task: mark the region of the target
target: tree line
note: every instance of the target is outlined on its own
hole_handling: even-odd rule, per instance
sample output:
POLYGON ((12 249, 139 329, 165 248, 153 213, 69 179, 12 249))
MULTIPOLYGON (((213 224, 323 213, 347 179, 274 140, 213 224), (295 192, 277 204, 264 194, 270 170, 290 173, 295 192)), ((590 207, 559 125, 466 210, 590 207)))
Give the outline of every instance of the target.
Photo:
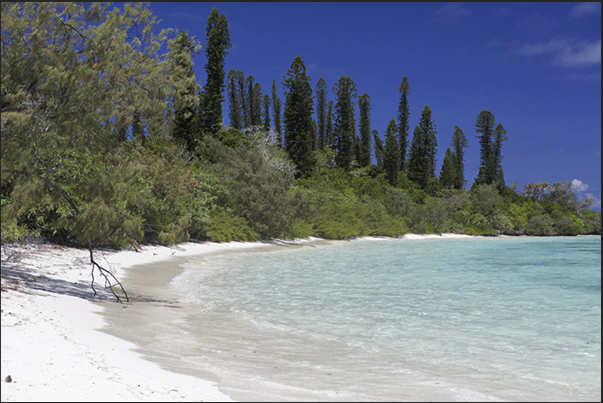
POLYGON ((82 245, 135 246, 145 242, 171 244, 191 239, 221 241, 317 236, 340 239, 363 235, 400 236, 410 231, 420 233, 447 231, 474 234, 576 234, 600 232, 600 215, 577 201, 574 189, 566 184, 530 184, 520 193, 505 184, 502 161, 506 131, 490 111, 480 111, 475 125, 481 153, 479 173, 470 190, 465 190, 464 150, 469 144, 461 128, 455 127, 440 170, 436 173, 437 135, 431 109, 426 104, 410 139, 409 80, 405 76, 400 83, 397 116, 388 123, 382 139, 371 124, 371 97, 365 93, 358 96, 354 81, 342 76, 332 88, 334 99, 328 100, 328 86, 321 77, 313 89, 301 56, 296 57, 280 83, 285 90, 283 102, 279 98, 275 79, 270 94, 263 94, 260 84, 240 70, 225 71, 225 59, 231 46, 227 18, 214 7, 208 18, 205 33, 206 83, 197 82, 192 61, 203 47, 186 32, 160 28, 149 7, 140 3, 113 7, 104 3, 2 3, 1 175, 2 243, 32 237, 82 245), (228 126, 224 124, 223 102, 228 101, 228 126))

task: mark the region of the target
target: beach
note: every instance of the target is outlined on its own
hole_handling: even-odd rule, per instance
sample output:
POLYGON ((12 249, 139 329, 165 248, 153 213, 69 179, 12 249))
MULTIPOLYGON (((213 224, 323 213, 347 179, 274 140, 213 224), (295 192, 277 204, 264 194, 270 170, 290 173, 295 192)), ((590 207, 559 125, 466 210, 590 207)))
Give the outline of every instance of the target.
MULTIPOLYGON (((89 250, 46 244, 4 245, 2 251, 1 401, 233 401, 230 397, 220 391, 217 382, 166 370, 156 363, 146 360, 136 349, 136 345, 101 331, 105 324, 100 314, 103 309, 131 309, 136 303, 118 303, 109 290, 104 288, 97 270, 95 277, 96 297, 91 287, 91 268, 89 250)), ((315 238, 295 241, 209 243, 187 243, 174 246, 146 246, 137 251, 130 249, 120 251, 94 250, 94 259, 121 280, 129 267, 160 262, 175 258, 258 248, 271 248, 321 240, 315 238)), ((409 239, 418 237, 409 234, 409 239)), ((127 293, 128 285, 123 283, 127 293)))

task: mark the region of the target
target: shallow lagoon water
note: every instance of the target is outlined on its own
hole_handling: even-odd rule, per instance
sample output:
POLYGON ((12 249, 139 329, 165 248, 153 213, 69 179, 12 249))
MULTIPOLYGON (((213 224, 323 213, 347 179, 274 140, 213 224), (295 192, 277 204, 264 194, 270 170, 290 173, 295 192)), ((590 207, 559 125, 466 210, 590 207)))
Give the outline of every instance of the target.
POLYGON ((172 309, 151 325, 154 335, 144 348, 147 354, 172 357, 170 366, 213 375, 223 391, 238 400, 378 400, 551 401, 600 400, 601 249, 600 236, 544 238, 516 237, 445 239, 362 239, 317 245, 284 247, 271 250, 198 257, 179 262, 185 270, 170 284, 182 309, 172 309))

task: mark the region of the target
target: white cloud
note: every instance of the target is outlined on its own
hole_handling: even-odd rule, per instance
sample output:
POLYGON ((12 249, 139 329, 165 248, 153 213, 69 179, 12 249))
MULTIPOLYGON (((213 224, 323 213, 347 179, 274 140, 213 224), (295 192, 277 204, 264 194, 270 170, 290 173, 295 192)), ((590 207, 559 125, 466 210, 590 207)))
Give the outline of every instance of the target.
POLYGON ((578 192, 584 192, 588 189, 588 185, 577 179, 573 179, 571 182, 573 186, 576 190, 578 192))
POLYGON ((601 209, 601 197, 597 197, 595 196, 591 193, 587 193, 586 196, 586 197, 594 200, 594 203, 588 208, 593 209, 601 209))
POLYGON ((601 39, 593 42, 564 39, 554 39, 545 43, 541 42, 533 44, 525 44, 519 48, 518 52, 522 55, 527 56, 534 56, 549 55, 553 57, 553 63, 567 67, 576 66, 596 65, 601 63, 601 39))
POLYGON ((456 21, 462 18, 471 16, 471 12, 461 3, 451 2, 444 5, 436 11, 436 20, 447 21, 456 21))
POLYGON ((573 17, 581 17, 592 14, 600 13, 601 9, 601 2, 583 2, 575 5, 570 14, 573 17))

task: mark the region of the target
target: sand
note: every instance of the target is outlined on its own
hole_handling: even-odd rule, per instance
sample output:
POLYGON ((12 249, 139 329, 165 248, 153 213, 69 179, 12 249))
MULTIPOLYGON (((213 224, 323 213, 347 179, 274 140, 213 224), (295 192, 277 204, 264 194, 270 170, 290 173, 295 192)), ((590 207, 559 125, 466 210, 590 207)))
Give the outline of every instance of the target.
MULTIPOLYGON (((111 310, 117 307, 115 299, 109 290, 104 288, 97 271, 95 275, 97 295, 90 289, 91 274, 88 250, 40 244, 22 246, 2 246, 2 252, 1 401, 233 401, 230 397, 222 392, 216 382, 185 374, 168 371, 156 363, 146 360, 136 349, 136 345, 101 331, 106 324, 99 313, 111 304, 111 310)), ((308 240, 240 243, 187 243, 172 247, 152 246, 145 247, 139 252, 132 250, 113 251, 96 250, 94 256, 98 263, 112 272, 118 279, 123 278, 129 267, 159 262, 181 257, 254 248, 266 248, 294 243, 320 242, 316 237, 308 240)), ((408 234, 405 239, 422 239, 435 237, 408 234)), ((123 309, 127 309, 132 303, 118 304, 123 309)), ((446 234, 441 237, 454 238, 463 236, 446 234)))

